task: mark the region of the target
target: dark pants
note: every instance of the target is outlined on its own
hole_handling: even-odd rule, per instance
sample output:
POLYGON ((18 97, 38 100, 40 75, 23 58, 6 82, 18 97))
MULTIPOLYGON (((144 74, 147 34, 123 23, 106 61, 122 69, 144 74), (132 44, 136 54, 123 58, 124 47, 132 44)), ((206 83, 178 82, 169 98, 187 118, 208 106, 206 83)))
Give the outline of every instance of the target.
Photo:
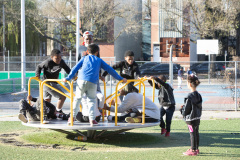
POLYGON ((22 99, 21 101, 20 99, 19 105, 19 109, 21 114, 23 114, 27 119, 27 116, 29 120, 34 121, 39 121, 39 117, 40 113, 36 108, 37 107, 32 107, 26 100, 22 99))
POLYGON ((170 132, 170 128, 173 115, 173 114, 175 110, 175 104, 174 106, 170 106, 168 109, 164 109, 162 106, 160 109, 160 126, 161 128, 165 128, 165 125, 166 127, 167 132, 170 132), (163 121, 163 117, 166 113, 166 125, 165 124, 164 119, 163 121))
POLYGON ((189 134, 190 132, 191 147, 192 150, 197 150, 199 146, 199 124, 197 123, 192 123, 194 124, 189 125, 191 124, 188 124, 189 134))

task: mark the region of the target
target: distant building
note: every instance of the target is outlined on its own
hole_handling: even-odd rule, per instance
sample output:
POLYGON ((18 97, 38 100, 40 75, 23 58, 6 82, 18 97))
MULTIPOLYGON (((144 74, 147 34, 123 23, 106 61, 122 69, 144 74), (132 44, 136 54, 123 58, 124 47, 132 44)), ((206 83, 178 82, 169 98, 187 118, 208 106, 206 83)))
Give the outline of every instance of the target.
POLYGON ((197 60, 196 52, 196 48, 190 44, 190 34, 182 32, 187 28, 190 29, 189 26, 185 26, 182 18, 180 18, 184 11, 187 11, 183 7, 183 0, 151 0, 152 4, 151 27, 151 52, 153 56, 152 60, 161 62, 162 61, 169 61, 170 49, 171 45, 176 45, 173 47, 173 51, 172 55, 173 57, 173 61, 184 61, 197 60), (177 17, 174 15, 181 15, 177 17), (167 10, 172 12, 167 12, 167 10))

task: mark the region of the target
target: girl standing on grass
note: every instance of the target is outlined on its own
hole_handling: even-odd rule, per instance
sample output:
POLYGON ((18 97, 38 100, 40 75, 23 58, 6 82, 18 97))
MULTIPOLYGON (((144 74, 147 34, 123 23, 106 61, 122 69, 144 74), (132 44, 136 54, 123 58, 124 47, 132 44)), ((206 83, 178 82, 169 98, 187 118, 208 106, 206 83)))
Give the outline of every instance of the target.
POLYGON ((187 123, 190 135, 191 145, 191 149, 189 149, 185 152, 182 154, 190 156, 195 156, 200 153, 199 152, 198 146, 199 148, 199 130, 200 120, 202 112, 202 98, 201 96, 196 89, 196 88, 200 83, 199 79, 194 75, 192 75, 188 77, 187 82, 187 84, 188 88, 192 91, 188 95, 184 100, 184 105, 182 106, 181 107, 180 111, 183 116, 183 117, 186 122, 187 123))

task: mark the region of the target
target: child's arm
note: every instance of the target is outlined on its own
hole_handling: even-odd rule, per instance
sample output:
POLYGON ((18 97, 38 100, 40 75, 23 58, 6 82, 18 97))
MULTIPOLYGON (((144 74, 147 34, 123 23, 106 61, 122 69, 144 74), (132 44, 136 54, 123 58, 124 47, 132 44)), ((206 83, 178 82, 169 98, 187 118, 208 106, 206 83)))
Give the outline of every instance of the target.
POLYGON ((84 56, 82 59, 81 57, 81 60, 74 66, 69 74, 66 78, 62 79, 63 83, 64 82, 68 81, 74 77, 76 73, 82 66, 84 60, 84 56))
POLYGON ((62 60, 63 62, 63 66, 62 67, 65 71, 68 75, 69 74, 71 70, 67 64, 66 64, 64 60, 62 60))
MULTIPOLYGON (((122 66, 122 62, 119 62, 115 64, 111 67, 114 69, 121 68, 122 66)), ((102 74, 103 77, 107 77, 105 76, 109 73, 106 71, 102 74)))
POLYGON ((120 80, 124 80, 123 79, 114 69, 101 59, 101 68, 102 68, 106 71, 116 79, 120 81, 120 80))
POLYGON ((31 101, 36 102, 37 100, 37 98, 35 98, 30 95, 28 95, 27 98, 28 101, 31 101))
POLYGON ((180 110, 181 114, 185 117, 186 115, 190 114, 192 109, 191 102, 189 99, 186 99, 186 101, 182 108, 180 110))
POLYGON ((157 82, 166 88, 168 87, 168 84, 164 82, 160 79, 156 77, 155 78, 156 83, 157 82))
MULTIPOLYGON (((155 83, 155 87, 156 89, 160 89, 161 87, 162 86, 158 83, 155 83)), ((153 80, 148 80, 148 83, 152 86, 153 86, 152 81, 153 80)), ((154 79, 154 80, 158 77, 151 76, 151 77, 147 79, 154 79)))
MULTIPOLYGON (((137 65, 136 72, 136 76, 139 77, 141 76, 140 73, 139 67, 137 63, 135 64, 137 65)), ((135 78, 136 78, 136 77, 135 76, 135 78)))
POLYGON ((41 71, 44 67, 45 65, 45 61, 37 65, 37 67, 35 71, 35 76, 39 78, 40 78, 41 71))

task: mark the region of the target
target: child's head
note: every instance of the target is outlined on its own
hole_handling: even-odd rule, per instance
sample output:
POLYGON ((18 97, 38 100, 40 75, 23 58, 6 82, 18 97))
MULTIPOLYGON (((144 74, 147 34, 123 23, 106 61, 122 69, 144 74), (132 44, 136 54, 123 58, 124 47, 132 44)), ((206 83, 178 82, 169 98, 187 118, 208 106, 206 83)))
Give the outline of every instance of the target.
POLYGON ((187 81, 188 87, 192 88, 196 88, 200 83, 199 79, 194 75, 190 75, 190 77, 189 75, 187 81))
POLYGON ((166 76, 162 75, 161 74, 158 78, 164 82, 166 82, 167 79, 166 76))
MULTIPOLYGON (((134 92, 138 93, 140 91, 132 84, 130 83, 128 84, 123 88, 120 90, 120 95, 125 95, 129 93, 134 92)), ((123 85, 119 85, 119 88, 123 87, 121 86, 123 85)))
POLYGON ((89 44, 93 43, 93 33, 90 31, 86 31, 83 33, 84 43, 87 48, 89 44))
POLYGON ((56 64, 60 64, 61 58, 61 52, 57 49, 53 49, 51 53, 51 58, 56 64))
POLYGON ((134 61, 134 55, 133 51, 127 50, 129 51, 126 51, 124 56, 126 61, 129 65, 132 65, 134 61))
POLYGON ((89 47, 88 45, 87 49, 90 55, 91 54, 97 56, 97 55, 99 51, 99 46, 97 44, 91 43, 93 44, 89 44, 89 47))

